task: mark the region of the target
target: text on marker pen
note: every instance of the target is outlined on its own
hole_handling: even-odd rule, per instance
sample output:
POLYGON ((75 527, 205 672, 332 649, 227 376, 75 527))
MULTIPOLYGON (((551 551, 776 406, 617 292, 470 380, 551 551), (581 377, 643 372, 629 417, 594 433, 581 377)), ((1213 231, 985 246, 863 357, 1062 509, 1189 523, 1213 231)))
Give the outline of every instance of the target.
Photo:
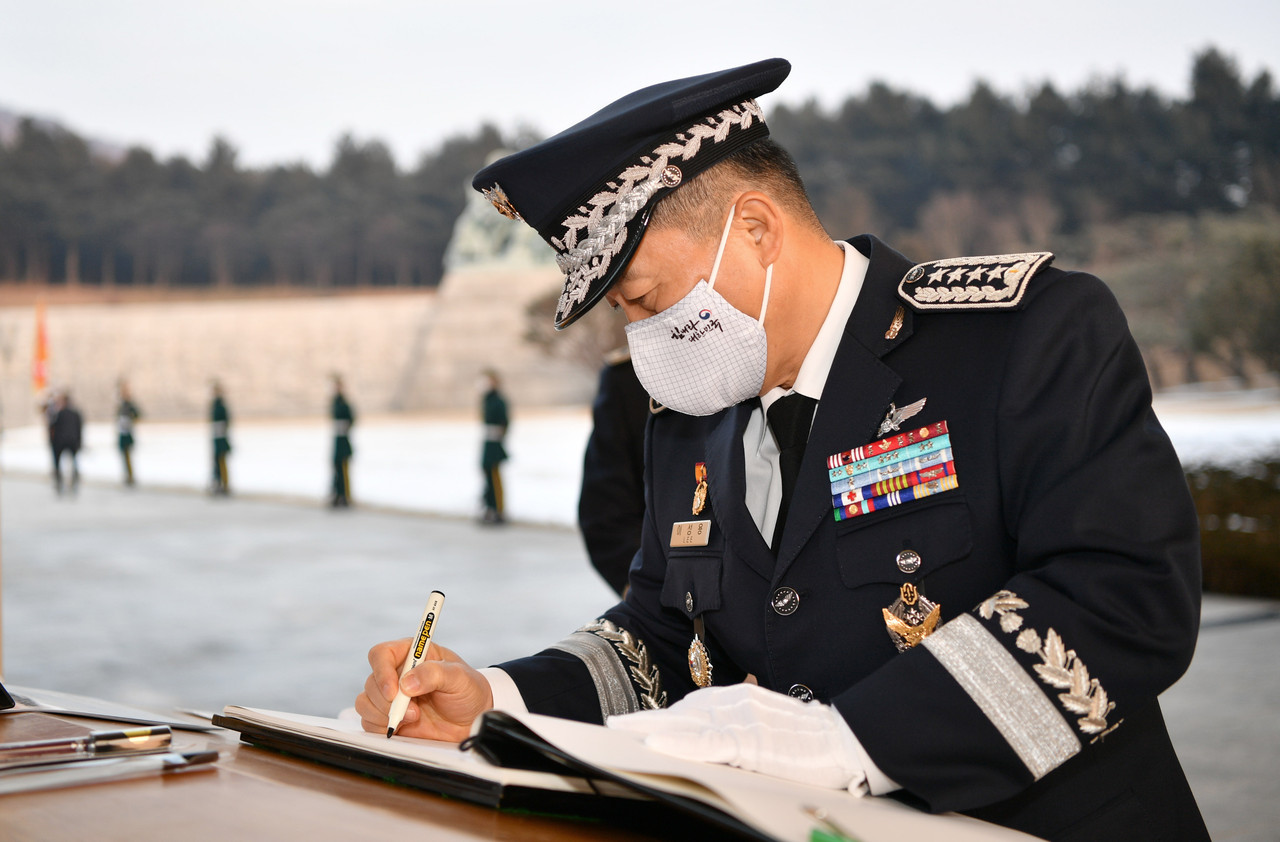
MULTIPOLYGON (((400 678, 425 660, 434 627, 438 622, 446 595, 439 591, 432 591, 418 628, 414 643, 400 671, 400 678)), ((410 702, 409 696, 397 685, 397 691, 389 712, 387 737, 391 738, 401 723, 410 702)))

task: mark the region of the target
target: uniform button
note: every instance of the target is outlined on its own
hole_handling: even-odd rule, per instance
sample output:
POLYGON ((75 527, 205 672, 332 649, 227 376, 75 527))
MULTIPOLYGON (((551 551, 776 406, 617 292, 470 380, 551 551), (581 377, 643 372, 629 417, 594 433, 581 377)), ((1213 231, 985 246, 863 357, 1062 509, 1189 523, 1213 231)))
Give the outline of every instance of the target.
POLYGON ((788 695, 804 702, 808 702, 812 701, 814 697, 812 691, 806 686, 802 684, 793 684, 788 691, 788 695))
POLYGON ((924 274, 924 269, 920 266, 914 266, 907 274, 905 278, 906 282, 914 282, 920 279, 924 274))
POLYGON ((685 607, 687 612, 692 613, 694 609, 694 600, 691 592, 686 592, 685 597, 685 607))
POLYGON ((919 554, 911 550, 904 550, 896 556, 896 565, 901 572, 909 574, 918 570, 922 564, 922 560, 919 554))
POLYGON ((787 587, 783 587, 776 590, 772 597, 772 606, 774 611, 779 615, 786 616, 793 614, 797 609, 799 604, 799 597, 797 593, 793 588, 787 587))

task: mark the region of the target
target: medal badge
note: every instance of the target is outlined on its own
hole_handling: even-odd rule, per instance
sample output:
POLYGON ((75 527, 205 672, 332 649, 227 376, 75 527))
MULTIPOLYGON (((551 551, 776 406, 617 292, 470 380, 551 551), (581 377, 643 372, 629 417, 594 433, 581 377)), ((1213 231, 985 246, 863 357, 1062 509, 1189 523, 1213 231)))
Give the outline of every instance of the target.
MULTIPOLYGON (((673 524, 670 543, 672 548, 702 546, 707 546, 710 539, 711 519, 679 522, 673 524)), ((703 512, 706 506, 708 491, 706 463, 695 463, 695 476, 696 484, 692 506, 692 513, 696 516, 703 512)))
POLYGON ((708 488, 706 479, 707 475, 705 464, 700 462, 695 464, 695 475, 696 485, 694 493, 692 508, 692 514, 697 515, 701 513, 705 507, 708 488))
POLYGON ((705 631, 702 618, 698 617, 694 622, 695 633, 688 650, 688 662, 691 678, 697 687, 702 688, 710 686, 712 682, 712 668, 706 648, 703 642, 705 631))
POLYGON ((912 583, 904 583, 901 587, 899 597, 892 605, 882 610, 888 632, 900 654, 917 645, 935 630, 940 618, 940 606, 924 597, 912 583))
POLYGON ((923 398, 899 409, 894 403, 890 403, 888 413, 877 431, 877 436, 882 437, 891 432, 897 432, 904 421, 919 413, 925 406, 927 398, 923 398))
MULTIPOLYGON (((693 683, 700 688, 710 686, 712 681, 712 666, 704 643, 705 633, 703 619, 699 616, 694 619, 694 636, 688 648, 687 661, 693 683)), ((710 520, 681 523, 674 526, 671 546, 697 545, 705 546, 708 540, 710 520)), ((692 514, 696 516, 702 513, 706 505, 708 491, 706 463, 695 463, 695 478, 696 484, 692 505, 692 514)), ((692 596, 686 595, 686 606, 691 613, 693 609, 692 596)))

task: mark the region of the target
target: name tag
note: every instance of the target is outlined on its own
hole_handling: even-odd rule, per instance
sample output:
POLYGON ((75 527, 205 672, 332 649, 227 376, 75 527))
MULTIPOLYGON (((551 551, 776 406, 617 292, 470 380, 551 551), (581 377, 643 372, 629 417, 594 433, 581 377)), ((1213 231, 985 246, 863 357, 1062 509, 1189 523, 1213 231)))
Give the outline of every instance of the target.
POLYGON ((711 527, 711 520, 697 520, 699 521, 677 522, 673 524, 670 543, 670 547, 685 547, 708 546, 711 527))

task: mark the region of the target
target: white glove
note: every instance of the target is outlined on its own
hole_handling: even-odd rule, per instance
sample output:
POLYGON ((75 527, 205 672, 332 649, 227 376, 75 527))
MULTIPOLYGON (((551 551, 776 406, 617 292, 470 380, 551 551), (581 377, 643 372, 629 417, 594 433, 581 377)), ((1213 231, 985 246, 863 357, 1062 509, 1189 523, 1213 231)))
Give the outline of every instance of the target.
POLYGON ((817 703, 809 703, 751 684, 698 689, 667 709, 609 717, 607 727, 645 735, 645 744, 657 751, 679 758, 726 764, 798 782, 834 789, 861 787, 865 779, 855 736, 841 715, 831 707, 817 703))

